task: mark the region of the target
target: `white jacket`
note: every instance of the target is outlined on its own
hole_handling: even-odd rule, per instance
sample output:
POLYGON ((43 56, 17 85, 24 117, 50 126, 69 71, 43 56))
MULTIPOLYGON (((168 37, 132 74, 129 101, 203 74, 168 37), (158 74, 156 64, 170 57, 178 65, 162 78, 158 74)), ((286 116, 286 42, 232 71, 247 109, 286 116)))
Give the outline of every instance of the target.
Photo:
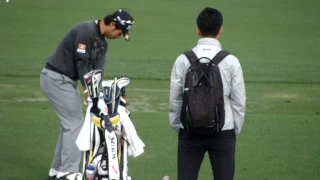
MULTIPOLYGON (((238 59, 232 55, 228 55, 218 65, 220 72, 223 84, 224 97, 225 115, 225 123, 222 130, 226 130, 235 129, 236 134, 239 134, 242 128, 244 122, 246 99, 245 87, 244 82, 242 70, 241 66, 238 59)), ((184 54, 181 54, 176 60, 173 66, 171 74, 170 93, 169 118, 170 124, 173 129, 178 132, 180 128, 183 128, 180 119, 181 110, 183 98, 183 94, 187 70, 190 66, 189 61, 184 54)), ((221 45, 219 41, 213 38, 200 38, 198 42, 197 46, 192 49, 199 59, 202 57, 206 57, 212 59, 221 49, 221 45)), ((209 61, 204 58, 199 61, 203 63, 209 61)))

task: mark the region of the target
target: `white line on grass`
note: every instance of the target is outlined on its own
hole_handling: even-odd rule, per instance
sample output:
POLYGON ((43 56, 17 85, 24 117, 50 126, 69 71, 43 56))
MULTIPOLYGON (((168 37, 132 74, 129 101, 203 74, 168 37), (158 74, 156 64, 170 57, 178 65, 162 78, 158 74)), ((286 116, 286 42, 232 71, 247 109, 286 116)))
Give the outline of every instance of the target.
POLYGON ((169 92, 169 90, 154 89, 144 89, 134 88, 129 90, 133 91, 137 91, 152 92, 169 92))
POLYGON ((23 97, 19 98, 15 98, 12 100, 0 100, 2 102, 41 102, 48 101, 48 99, 46 98, 34 98, 23 97))
MULTIPOLYGON (((168 103, 166 102, 160 102, 157 104, 153 105, 149 102, 152 97, 142 93, 141 95, 139 94, 134 97, 129 97, 128 99, 129 101, 128 110, 132 112, 153 112, 164 111, 168 109, 168 103)), ((0 100, 0 102, 44 102, 48 101, 48 99, 44 97, 31 98, 29 97, 21 97, 17 98, 4 100, 0 100)), ((158 92, 162 93, 163 92, 168 94, 169 90, 159 89, 147 89, 137 88, 133 88, 129 90, 131 91, 140 92, 158 92)), ((7 87, 12 87, 10 86, 4 85, 7 87)))

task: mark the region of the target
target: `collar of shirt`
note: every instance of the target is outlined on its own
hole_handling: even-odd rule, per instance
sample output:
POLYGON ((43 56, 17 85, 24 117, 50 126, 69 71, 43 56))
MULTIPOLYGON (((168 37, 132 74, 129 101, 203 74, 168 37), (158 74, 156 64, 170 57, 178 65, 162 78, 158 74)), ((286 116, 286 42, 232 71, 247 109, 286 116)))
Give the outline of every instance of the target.
POLYGON ((95 20, 96 25, 98 34, 100 35, 101 39, 104 39, 104 35, 101 35, 100 25, 100 21, 102 20, 95 20))
POLYGON ((209 62, 209 60, 205 58, 207 58, 212 59, 220 50, 221 52, 221 46, 220 42, 216 39, 212 38, 202 38, 198 40, 198 44, 197 45, 194 49, 194 51, 199 59, 200 59, 200 62, 205 63, 209 62))
POLYGON ((210 45, 217 46, 221 48, 222 47, 221 44, 217 39, 213 38, 201 38, 198 40, 198 44, 196 45, 210 45))

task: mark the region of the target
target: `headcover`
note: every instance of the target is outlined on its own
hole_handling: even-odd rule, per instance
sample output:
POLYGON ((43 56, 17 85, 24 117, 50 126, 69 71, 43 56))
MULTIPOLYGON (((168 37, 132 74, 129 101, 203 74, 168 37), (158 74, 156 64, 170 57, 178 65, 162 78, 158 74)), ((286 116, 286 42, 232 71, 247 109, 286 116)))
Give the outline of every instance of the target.
POLYGON ((103 95, 104 101, 107 106, 109 114, 112 115, 116 113, 117 113, 117 108, 120 102, 120 97, 121 89, 125 87, 130 83, 130 79, 126 77, 123 77, 115 81, 111 80, 108 80, 102 81, 102 85, 103 95), (113 103, 114 103, 115 107, 113 109, 112 104, 113 103), (114 98, 113 100, 113 96, 114 94, 114 98), (113 102, 114 100, 116 102, 113 102))

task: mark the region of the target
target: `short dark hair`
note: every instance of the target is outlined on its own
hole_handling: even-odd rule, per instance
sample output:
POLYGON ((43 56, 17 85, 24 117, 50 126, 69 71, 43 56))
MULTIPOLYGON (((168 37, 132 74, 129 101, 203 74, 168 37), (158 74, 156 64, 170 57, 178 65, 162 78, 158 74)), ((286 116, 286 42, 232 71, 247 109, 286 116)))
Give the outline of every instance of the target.
POLYGON ((204 36, 209 36, 216 37, 218 34, 222 26, 223 22, 223 17, 221 12, 216 9, 208 7, 205 7, 200 13, 197 18, 197 25, 203 37, 204 36))
POLYGON ((120 23, 114 20, 115 17, 111 14, 112 15, 108 15, 104 17, 104 22, 107 26, 108 25, 112 22, 115 22, 116 24, 115 28, 118 29, 122 29, 122 27, 120 23))

